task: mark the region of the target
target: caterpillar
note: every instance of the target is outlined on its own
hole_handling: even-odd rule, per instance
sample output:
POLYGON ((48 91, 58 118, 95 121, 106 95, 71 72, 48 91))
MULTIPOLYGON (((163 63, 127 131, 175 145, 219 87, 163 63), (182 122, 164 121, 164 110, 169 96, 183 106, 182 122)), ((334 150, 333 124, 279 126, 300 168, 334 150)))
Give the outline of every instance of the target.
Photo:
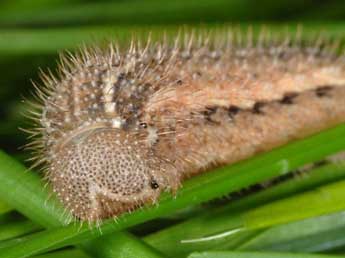
POLYGON ((263 31, 255 41, 250 33, 245 34, 230 32, 213 37, 189 34, 170 42, 165 40, 154 42, 149 39, 146 44, 133 40, 128 48, 123 49, 112 43, 105 48, 85 47, 75 54, 62 55, 57 77, 51 73, 42 74, 43 86, 35 86, 39 103, 33 103, 36 126, 31 131, 34 140, 27 145, 34 150, 35 165, 44 164, 47 178, 58 198, 70 213, 80 220, 95 221, 117 216, 147 204, 156 202, 163 191, 176 192, 184 180, 214 167, 233 163, 341 123, 345 123, 345 57, 338 53, 339 47, 321 37, 314 42, 303 42, 297 37, 286 37, 282 40, 270 40, 269 35, 263 31))

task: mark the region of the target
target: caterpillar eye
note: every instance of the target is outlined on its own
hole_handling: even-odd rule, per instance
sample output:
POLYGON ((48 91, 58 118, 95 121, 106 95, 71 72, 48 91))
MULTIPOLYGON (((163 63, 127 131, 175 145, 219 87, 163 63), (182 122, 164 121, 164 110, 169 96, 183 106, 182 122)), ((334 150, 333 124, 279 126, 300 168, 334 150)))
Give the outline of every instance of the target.
POLYGON ((151 179, 150 183, 150 187, 153 189, 155 189, 159 188, 159 184, 153 179, 151 179))

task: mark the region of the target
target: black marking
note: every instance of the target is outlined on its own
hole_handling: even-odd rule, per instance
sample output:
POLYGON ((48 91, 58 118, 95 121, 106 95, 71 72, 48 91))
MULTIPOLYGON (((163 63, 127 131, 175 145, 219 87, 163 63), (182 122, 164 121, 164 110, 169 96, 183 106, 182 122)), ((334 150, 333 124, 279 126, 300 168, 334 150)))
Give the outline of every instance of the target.
POLYGON ((118 76, 118 81, 120 81, 124 79, 126 75, 125 73, 120 73, 118 76))
POLYGON ((248 187, 224 196, 215 200, 211 201, 211 204, 225 204, 229 202, 230 201, 239 200, 237 199, 242 198, 251 194, 259 192, 270 187, 274 186, 292 179, 296 176, 297 173, 301 173, 297 170, 292 170, 294 171, 289 171, 288 173, 283 175, 264 182, 262 183, 252 185, 248 187))
POLYGON ((217 122, 213 120, 212 120, 211 116, 217 112, 218 107, 214 106, 210 107, 206 107, 206 109, 207 110, 203 111, 203 114, 206 120, 213 123, 217 122))
POLYGON ((147 123, 143 122, 142 122, 139 124, 140 128, 146 129, 147 127, 147 123))
POLYGON ((321 167, 330 163, 328 160, 323 159, 323 160, 318 161, 313 163, 313 167, 316 168, 321 167))
POLYGON ((182 85, 183 83, 184 82, 180 79, 175 82, 179 85, 182 85))
POLYGON ((253 79, 257 79, 259 77, 258 73, 254 73, 251 75, 253 79))
POLYGON ((203 74, 199 71, 196 71, 195 74, 199 77, 203 76, 201 75, 203 74))
POLYGON ((239 113, 241 109, 239 107, 232 105, 228 108, 228 115, 232 120, 235 116, 235 115, 239 113))
POLYGON ((333 88, 332 86, 325 85, 327 86, 322 86, 317 88, 315 91, 316 95, 321 98, 322 97, 328 97, 330 96, 329 93, 333 88))
POLYGON ((156 180, 152 179, 151 179, 150 183, 150 187, 153 189, 158 189, 159 187, 159 185, 156 180))
POLYGON ((264 102, 258 101, 260 102, 256 102, 253 107, 252 109, 252 113, 257 114, 264 114, 264 111, 263 113, 262 108, 267 104, 264 102))
POLYGON ((286 93, 283 98, 278 102, 285 105, 289 105, 294 104, 294 100, 298 95, 298 93, 292 92, 288 92, 290 93, 286 93))

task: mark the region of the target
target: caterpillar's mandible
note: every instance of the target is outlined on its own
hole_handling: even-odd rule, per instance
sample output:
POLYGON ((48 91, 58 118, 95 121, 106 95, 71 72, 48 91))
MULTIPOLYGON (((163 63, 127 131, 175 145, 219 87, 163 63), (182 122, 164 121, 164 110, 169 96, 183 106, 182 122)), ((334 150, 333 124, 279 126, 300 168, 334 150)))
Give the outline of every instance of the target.
POLYGON ((92 221, 110 217, 135 209, 143 204, 155 202, 163 190, 177 190, 182 180, 216 166, 235 162, 249 157, 256 153, 268 150, 294 139, 306 136, 345 121, 345 58, 337 53, 337 47, 321 40, 309 45, 301 44, 298 40, 268 41, 263 33, 255 43, 248 39, 244 41, 218 37, 213 38, 188 36, 173 43, 148 43, 142 47, 134 41, 127 50, 120 50, 112 44, 104 50, 95 48, 82 50, 77 55, 63 56, 58 78, 51 75, 43 75, 45 87, 37 87, 37 93, 42 103, 38 113, 39 128, 32 133, 40 135, 32 144, 38 153, 38 163, 44 162, 47 166, 47 176, 57 196, 71 213, 82 220, 92 221))

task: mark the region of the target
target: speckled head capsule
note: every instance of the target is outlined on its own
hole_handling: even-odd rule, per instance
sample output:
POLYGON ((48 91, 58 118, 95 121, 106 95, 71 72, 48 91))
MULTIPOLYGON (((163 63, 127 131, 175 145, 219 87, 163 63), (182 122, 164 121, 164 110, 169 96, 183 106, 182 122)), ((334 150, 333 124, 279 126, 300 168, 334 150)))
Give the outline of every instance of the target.
POLYGON ((71 138, 64 144, 57 147, 50 168, 50 179, 53 184, 53 188, 58 196, 70 211, 81 219, 95 220, 104 217, 114 216, 133 209, 145 203, 154 202, 157 198, 160 192, 159 186, 165 187, 166 183, 158 164, 158 161, 153 160, 148 153, 143 153, 139 147, 130 143, 130 139, 122 132, 116 129, 99 128, 79 133, 71 138))
POLYGON ((143 49, 132 43, 128 50, 120 51, 112 45, 102 51, 98 49, 84 50, 74 56, 63 56, 58 77, 43 75, 44 87, 37 87, 37 93, 42 103, 37 114, 38 128, 31 133, 39 137, 30 146, 38 152, 37 163, 44 162, 47 166, 47 177, 59 199, 71 213, 82 220, 95 221, 119 215, 148 203, 155 202, 163 190, 177 190, 182 180, 216 166, 232 163, 283 144, 291 140, 306 136, 345 121, 345 64, 342 56, 336 54, 337 50, 330 45, 318 42, 308 45, 299 46, 299 41, 287 39, 280 42, 269 42, 263 33, 254 44, 250 33, 246 42, 234 40, 221 34, 212 42, 206 36, 194 40, 192 36, 186 36, 186 40, 178 40, 173 44, 148 43, 143 49))

